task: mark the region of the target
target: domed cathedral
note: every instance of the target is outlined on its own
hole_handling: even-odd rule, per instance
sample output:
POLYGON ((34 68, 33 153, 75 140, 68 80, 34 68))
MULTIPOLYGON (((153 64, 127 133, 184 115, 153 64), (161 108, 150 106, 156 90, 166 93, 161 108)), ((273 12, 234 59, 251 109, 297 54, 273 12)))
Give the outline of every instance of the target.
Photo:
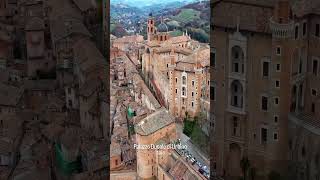
POLYGON ((150 13, 147 22, 147 39, 148 43, 158 44, 159 45, 163 43, 177 45, 175 46, 183 47, 187 47, 188 44, 190 47, 190 43, 191 39, 190 35, 188 35, 187 30, 182 36, 172 37, 171 38, 170 33, 167 25, 164 21, 163 17, 161 17, 160 23, 157 27, 155 23, 155 19, 152 15, 152 13, 150 13))
POLYGON ((164 22, 162 16, 161 18, 161 22, 156 28, 155 25, 155 21, 153 15, 152 17, 152 13, 150 13, 149 16, 147 30, 148 41, 155 41, 162 42, 168 40, 170 37, 167 25, 164 22))
POLYGON ((161 23, 157 26, 156 30, 156 34, 157 33, 155 37, 156 37, 157 40, 161 42, 164 41, 168 40, 169 38, 168 28, 166 24, 163 22, 163 18, 161 18, 161 23))
POLYGON ((214 75, 212 83, 217 85, 215 91, 219 94, 213 102, 213 115, 215 119, 214 140, 214 151, 212 163, 215 171, 226 179, 237 179, 243 175, 241 164, 248 158, 250 166, 248 171, 249 175, 252 168, 256 175, 256 179, 266 179, 271 174, 280 174, 288 179, 319 179, 319 154, 312 151, 319 152, 320 132, 320 103, 319 99, 320 81, 316 78, 320 73, 320 52, 315 49, 319 48, 320 26, 319 9, 320 1, 298 1, 282 0, 260 1, 242 0, 244 1, 221 1, 214 4, 213 9, 213 37, 214 41, 212 45, 215 49, 216 65, 212 72, 214 75), (235 12, 230 16, 224 12, 235 12))
POLYGON ((208 44, 202 43, 192 39, 191 38, 187 31, 180 36, 172 37, 163 18, 161 18, 160 24, 156 26, 154 17, 150 14, 147 24, 148 41, 145 44, 145 50, 142 56, 142 72, 146 81, 157 97, 162 105, 169 109, 172 114, 178 117, 182 117, 189 116, 193 117, 198 115, 201 111, 201 103, 204 102, 208 103, 209 93, 208 89, 210 76, 209 71, 210 48, 208 44))

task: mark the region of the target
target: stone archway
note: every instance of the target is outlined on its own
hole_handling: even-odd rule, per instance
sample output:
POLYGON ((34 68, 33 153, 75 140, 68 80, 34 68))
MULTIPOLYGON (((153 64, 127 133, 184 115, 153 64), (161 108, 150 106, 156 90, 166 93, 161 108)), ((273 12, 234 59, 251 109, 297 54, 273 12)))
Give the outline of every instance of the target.
POLYGON ((240 176, 241 174, 241 169, 240 165, 241 157, 241 149, 239 145, 235 143, 231 143, 229 147, 229 154, 228 169, 227 174, 231 177, 235 177, 235 178, 240 176))

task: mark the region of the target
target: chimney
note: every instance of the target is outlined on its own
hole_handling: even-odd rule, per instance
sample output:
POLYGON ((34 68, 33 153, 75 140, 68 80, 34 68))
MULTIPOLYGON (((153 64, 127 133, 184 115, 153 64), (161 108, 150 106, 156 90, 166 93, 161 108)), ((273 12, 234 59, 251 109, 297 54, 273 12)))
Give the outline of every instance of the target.
POLYGON ((285 24, 289 23, 289 22, 291 18, 291 11, 290 4, 288 0, 277 0, 276 7, 275 5, 274 12, 274 20, 279 23, 282 24, 282 23, 285 24))

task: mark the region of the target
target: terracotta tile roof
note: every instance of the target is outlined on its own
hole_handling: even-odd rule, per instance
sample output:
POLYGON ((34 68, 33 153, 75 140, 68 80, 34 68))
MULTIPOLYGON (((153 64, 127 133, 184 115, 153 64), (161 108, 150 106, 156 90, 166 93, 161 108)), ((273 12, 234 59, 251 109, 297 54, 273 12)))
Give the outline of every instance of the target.
POLYGON ((126 36, 119 38, 116 39, 112 42, 117 43, 130 43, 139 42, 143 42, 144 40, 142 35, 133 35, 131 36, 126 36))
POLYGON ((98 89, 101 85, 101 81, 100 81, 97 79, 90 79, 88 80, 87 80, 84 84, 80 86, 79 93, 82 96, 88 97, 92 95, 96 92, 97 92, 98 89))
POLYGON ((273 16, 273 10, 272 1, 268 1, 246 0, 236 0, 232 1, 226 0, 216 4, 213 9, 213 22, 214 26, 229 28, 236 28, 237 26, 238 16, 239 18, 239 28, 242 30, 254 31, 255 32, 270 33, 269 23, 269 19, 273 16), (232 13, 225 13, 227 12, 234 12, 232 13))
POLYGON ((60 18, 53 20, 49 23, 51 23, 50 29, 51 27, 52 38, 54 42, 56 42, 62 39, 72 35, 75 34, 80 34, 84 36, 85 37, 92 37, 91 33, 88 30, 85 26, 80 20, 68 17, 64 18, 60 18))
POLYGON ((320 1, 318 0, 302 0, 300 1, 293 1, 292 4, 293 13, 299 17, 301 17, 307 14, 316 14, 320 15, 320 1))
POLYGON ((116 156, 120 156, 121 155, 121 151, 120 144, 116 142, 112 142, 110 146, 110 157, 116 156))
POLYGON ((183 42, 187 42, 191 40, 189 36, 187 36, 183 35, 185 36, 180 36, 172 37, 168 40, 166 41, 172 43, 173 44, 182 43, 183 42))
POLYGON ((188 171, 188 169, 184 164, 184 163, 179 160, 177 161, 176 162, 169 171, 169 172, 174 178, 175 179, 179 179, 179 180, 183 178, 184 174, 188 171))
POLYGON ((47 3, 48 5, 51 9, 49 16, 50 16, 50 20, 60 19, 60 21, 66 18, 71 18, 76 19, 82 21, 83 19, 83 18, 80 11, 76 7, 71 4, 71 1, 61 0, 48 0, 47 3))
POLYGON ((107 64, 105 58, 97 48, 95 44, 89 39, 85 38, 83 38, 75 43, 73 47, 74 55, 74 56, 77 61, 75 62, 80 68, 83 72, 88 73, 92 72, 96 69, 106 69, 107 64))
POLYGON ((162 108, 158 110, 145 118, 137 124, 135 125, 135 129, 138 134, 143 135, 149 135, 173 123, 174 123, 174 117, 170 115, 168 111, 164 108, 162 108))
POLYGON ((20 100, 22 96, 24 91, 23 88, 19 88, 12 86, 1 83, 0 84, 0 105, 9 106, 16 106, 20 100))

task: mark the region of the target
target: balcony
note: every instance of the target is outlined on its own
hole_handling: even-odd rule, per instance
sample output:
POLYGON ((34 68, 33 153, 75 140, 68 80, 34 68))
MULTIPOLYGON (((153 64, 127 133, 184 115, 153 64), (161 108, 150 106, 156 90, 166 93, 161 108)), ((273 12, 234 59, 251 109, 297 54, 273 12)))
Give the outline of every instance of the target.
POLYGON ((232 113, 242 115, 246 115, 246 110, 245 112, 244 108, 234 106, 230 105, 229 105, 227 109, 227 111, 232 113))
POLYGON ((270 28, 272 32, 273 37, 278 38, 291 38, 293 36, 294 28, 294 22, 292 21, 286 24, 281 24, 274 21, 273 17, 271 18, 270 19, 270 28))
POLYGON ((289 113, 288 118, 290 123, 296 124, 298 126, 302 127, 307 130, 317 135, 320 135, 320 122, 313 114, 303 113, 289 113))

